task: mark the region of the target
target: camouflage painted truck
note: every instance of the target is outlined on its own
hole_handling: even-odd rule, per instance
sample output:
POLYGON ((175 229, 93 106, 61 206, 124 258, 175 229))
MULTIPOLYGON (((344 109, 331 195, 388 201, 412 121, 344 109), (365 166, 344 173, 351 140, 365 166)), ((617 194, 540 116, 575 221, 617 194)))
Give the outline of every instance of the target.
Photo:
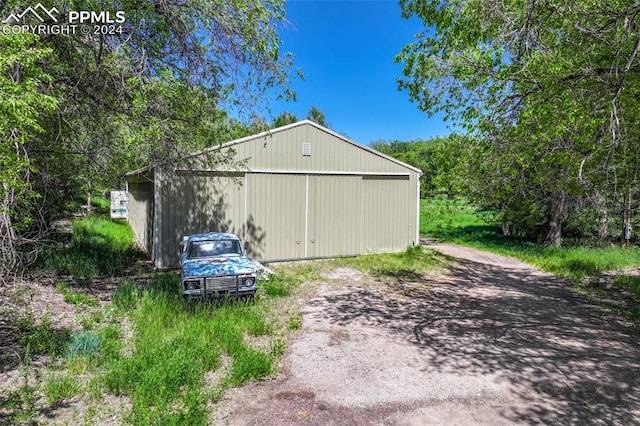
POLYGON ((257 277, 255 264, 246 256, 238 236, 227 233, 203 233, 184 237, 182 244, 180 260, 181 268, 182 295, 187 299, 207 297, 234 296, 253 296, 257 290, 257 277))

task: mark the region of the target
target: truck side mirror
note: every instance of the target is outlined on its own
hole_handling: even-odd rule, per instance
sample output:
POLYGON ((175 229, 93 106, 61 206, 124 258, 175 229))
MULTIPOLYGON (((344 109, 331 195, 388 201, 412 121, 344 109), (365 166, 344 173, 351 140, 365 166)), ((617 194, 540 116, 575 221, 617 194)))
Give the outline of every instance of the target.
POLYGON ((246 241, 244 243, 244 248, 245 254, 249 251, 250 245, 249 247, 249 243, 250 242, 246 241))

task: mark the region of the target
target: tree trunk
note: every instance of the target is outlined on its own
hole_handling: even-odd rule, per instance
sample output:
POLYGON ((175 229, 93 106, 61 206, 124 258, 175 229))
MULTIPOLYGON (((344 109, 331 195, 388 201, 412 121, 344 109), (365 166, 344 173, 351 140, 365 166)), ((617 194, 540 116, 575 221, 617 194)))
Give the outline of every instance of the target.
POLYGON ((600 242, 600 243, 604 243, 606 240, 608 236, 608 226, 609 222, 608 219, 609 219, 607 210, 604 210, 601 215, 600 218, 600 225, 598 233, 598 238, 600 242))
POLYGON ((625 236, 627 227, 629 226, 631 211, 630 195, 630 191, 628 190, 624 193, 623 206, 623 223, 621 241, 623 247, 626 247, 627 243, 625 236))
MULTIPOLYGON (((87 177, 87 207, 86 214, 87 216, 91 215, 92 209, 92 185, 91 178, 87 177)), ((88 169, 87 172, 88 176, 89 176, 90 171, 88 169)))
POLYGON ((2 192, 4 192, 4 196, 2 200, 2 205, 0 205, 0 288, 16 265, 17 261, 17 255, 15 247, 16 235, 9 212, 15 203, 13 192, 6 182, 2 184, 2 192))
POLYGON ((509 221, 506 215, 507 214, 505 214, 502 219, 501 228, 503 235, 508 237, 513 235, 512 234, 511 224, 509 221))
POLYGON ((547 233, 544 242, 545 246, 561 247, 561 242, 562 220, 564 214, 566 197, 566 193, 563 191, 553 193, 551 199, 550 218, 547 233))

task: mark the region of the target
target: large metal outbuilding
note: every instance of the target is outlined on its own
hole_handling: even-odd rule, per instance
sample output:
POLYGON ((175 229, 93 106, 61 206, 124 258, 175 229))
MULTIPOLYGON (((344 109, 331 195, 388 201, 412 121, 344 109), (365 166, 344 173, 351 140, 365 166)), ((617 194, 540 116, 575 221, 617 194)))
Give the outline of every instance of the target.
POLYGON ((149 253, 158 268, 168 268, 178 266, 180 242, 185 235, 208 232, 231 232, 249 243, 249 255, 262 262, 318 258, 401 251, 419 242, 419 179, 421 171, 351 140, 313 122, 305 120, 252 136, 233 141, 186 158, 180 166, 148 168, 129 173, 127 177, 129 220, 139 246, 149 253), (229 156, 244 164, 209 168, 199 159, 213 152, 229 156))

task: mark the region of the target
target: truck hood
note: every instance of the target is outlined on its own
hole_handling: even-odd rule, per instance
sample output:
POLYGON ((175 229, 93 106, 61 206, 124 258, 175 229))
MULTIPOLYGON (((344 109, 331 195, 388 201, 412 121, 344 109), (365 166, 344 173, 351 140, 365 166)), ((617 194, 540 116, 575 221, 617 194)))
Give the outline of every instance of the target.
POLYGON ((233 256, 229 257, 223 256, 222 257, 190 259, 184 261, 182 267, 182 278, 191 277, 215 276, 224 275, 235 275, 243 273, 251 273, 255 272, 255 268, 251 260, 244 256, 233 256))

